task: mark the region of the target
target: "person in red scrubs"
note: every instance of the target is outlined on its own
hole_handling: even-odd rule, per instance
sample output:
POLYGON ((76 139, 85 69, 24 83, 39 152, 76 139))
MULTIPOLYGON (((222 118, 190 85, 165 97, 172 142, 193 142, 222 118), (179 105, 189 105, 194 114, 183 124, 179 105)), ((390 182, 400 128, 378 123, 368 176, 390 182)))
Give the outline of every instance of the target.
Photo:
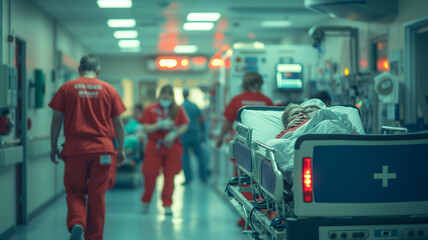
POLYGON ((164 176, 164 184, 161 196, 166 215, 172 215, 171 207, 172 203, 172 197, 174 189, 174 176, 179 173, 182 167, 182 161, 183 147, 181 142, 179 136, 186 132, 189 120, 183 108, 175 104, 173 88, 170 84, 162 87, 157 101, 145 108, 140 120, 143 125, 143 131, 148 135, 148 141, 145 148, 145 153, 143 161, 142 172, 144 176, 144 192, 141 199, 144 213, 148 212, 150 204, 155 187, 157 178, 161 170, 164 176))
POLYGON ((240 108, 244 106, 253 105, 274 106, 272 100, 260 92, 263 84, 263 78, 259 73, 255 72, 246 72, 243 78, 243 82, 242 87, 244 92, 232 98, 228 105, 227 105, 223 114, 225 118, 220 133, 217 137, 216 142, 216 146, 219 147, 222 145, 224 136, 231 130, 236 117, 237 113, 240 108))
POLYGON ((100 71, 100 61, 95 55, 88 55, 81 58, 79 69, 80 77, 65 83, 60 87, 49 104, 54 111, 51 127, 51 149, 50 158, 53 163, 58 164, 57 157, 61 157, 65 164, 64 183, 66 191, 66 200, 68 209, 67 216, 67 227, 71 233, 70 240, 83 240, 83 235, 85 240, 102 240, 105 214, 105 203, 104 196, 108 188, 112 187, 114 181, 116 161, 119 166, 125 161, 124 142, 124 128, 120 116, 126 109, 117 91, 109 84, 96 78, 100 71), (63 150, 60 155, 57 145, 58 136, 63 122, 64 122, 64 130, 65 142, 63 150), (114 150, 113 139, 116 135, 118 146, 118 151, 114 150))
MULTIPOLYGON (((216 145, 218 148, 222 145, 224 136, 231 130, 236 117, 238 111, 241 107, 251 105, 274 106, 272 100, 260 92, 263 84, 263 79, 261 75, 257 72, 246 72, 243 77, 243 82, 242 87, 244 92, 232 98, 228 105, 227 105, 223 114, 225 118, 220 133, 217 137, 216 141, 216 145)), ((254 200, 252 194, 247 192, 241 192, 245 197, 250 200, 254 200)), ((245 221, 242 217, 237 224, 243 228, 245 225, 245 221)), ((234 176, 237 176, 237 169, 235 164, 234 176)), ((236 164, 235 159, 230 160, 236 164)))

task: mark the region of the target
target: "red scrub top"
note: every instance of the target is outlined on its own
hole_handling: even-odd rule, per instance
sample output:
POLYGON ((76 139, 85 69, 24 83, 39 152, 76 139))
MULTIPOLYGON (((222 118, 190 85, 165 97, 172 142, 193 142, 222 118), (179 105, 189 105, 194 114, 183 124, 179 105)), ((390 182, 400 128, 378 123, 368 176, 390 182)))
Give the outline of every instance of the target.
POLYGON ((81 77, 67 82, 62 85, 54 96, 49 104, 51 108, 64 114, 64 134, 66 139, 62 153, 62 156, 102 152, 115 153, 112 139, 115 137, 115 133, 111 118, 118 116, 126 110, 126 109, 117 91, 109 84, 96 78, 81 77))
POLYGON ((295 130, 310 120, 308 119, 305 120, 297 126, 294 127, 286 130, 287 129, 285 129, 278 134, 275 138, 277 139, 280 138, 287 133, 295 130))
POLYGON ((235 119, 238 111, 241 107, 246 106, 253 105, 270 106, 274 106, 274 105, 271 99, 259 92, 245 92, 243 93, 238 95, 234 97, 226 107, 226 108, 223 114, 226 119, 230 122, 234 122, 235 119))
MULTIPOLYGON (((143 124, 153 124, 157 123, 158 119, 161 118, 165 118, 166 116, 164 109, 160 106, 159 102, 158 102, 151 104, 147 107, 145 109, 139 121, 143 124)), ((186 124, 190 121, 187 115, 181 106, 178 106, 178 113, 175 119, 174 120, 174 126, 176 127, 181 125, 186 124)), ((148 138, 156 141, 163 140, 165 136, 170 130, 158 130, 149 134, 148 133, 148 138)))

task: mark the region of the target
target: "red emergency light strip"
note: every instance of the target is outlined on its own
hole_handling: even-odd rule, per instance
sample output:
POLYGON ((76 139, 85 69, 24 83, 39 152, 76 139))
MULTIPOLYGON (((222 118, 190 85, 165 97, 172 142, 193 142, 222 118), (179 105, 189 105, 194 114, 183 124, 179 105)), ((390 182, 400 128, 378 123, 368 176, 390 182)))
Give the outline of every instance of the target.
POLYGON ((313 196, 312 179, 312 175, 311 158, 303 158, 303 198, 304 202, 312 202, 313 200, 313 196))

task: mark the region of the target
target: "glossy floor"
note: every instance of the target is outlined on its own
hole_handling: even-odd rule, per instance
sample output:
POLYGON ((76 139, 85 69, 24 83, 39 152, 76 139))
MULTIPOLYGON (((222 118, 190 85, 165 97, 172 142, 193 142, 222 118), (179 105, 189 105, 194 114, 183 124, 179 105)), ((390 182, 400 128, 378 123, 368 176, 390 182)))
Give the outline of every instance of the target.
MULTIPOLYGON (((216 240, 220 239, 229 240, 243 240, 249 238, 243 234, 241 229, 237 227, 236 223, 239 217, 221 194, 215 192, 209 184, 205 185, 199 182, 194 182, 190 185, 185 187, 180 184, 184 181, 182 175, 178 175, 175 180, 176 186, 173 198, 174 202, 172 207, 173 217, 164 216, 164 210, 160 201, 160 191, 155 192, 149 213, 142 214, 140 198, 142 191, 141 186, 133 189, 127 188, 116 188, 110 191, 106 195, 107 210, 104 233, 104 240, 134 240, 151 239, 186 240, 193 239, 216 240)), ((26 226, 20 226, 12 240, 49 240, 68 239, 69 235, 65 225, 66 211, 65 198, 63 196, 50 207, 26 226)), ((161 189, 162 179, 158 177, 157 189, 161 189)))

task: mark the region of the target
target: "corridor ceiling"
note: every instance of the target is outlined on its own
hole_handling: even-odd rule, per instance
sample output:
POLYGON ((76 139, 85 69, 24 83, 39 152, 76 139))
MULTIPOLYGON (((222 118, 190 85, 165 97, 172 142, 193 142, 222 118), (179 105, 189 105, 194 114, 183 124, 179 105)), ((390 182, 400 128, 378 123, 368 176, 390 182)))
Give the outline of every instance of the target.
POLYGON ((91 52, 100 55, 142 55, 173 54, 174 45, 195 45, 199 48, 196 54, 212 55, 224 45, 231 45, 236 42, 244 42, 259 41, 265 44, 279 44, 285 36, 300 33, 307 33, 310 27, 330 17, 309 10, 304 7, 304 0, 174 0, 132 0, 133 8, 99 8, 96 0, 28 0, 33 2, 55 20, 57 24, 66 30, 79 42, 91 52), (136 19, 136 25, 133 29, 138 31, 138 38, 141 43, 139 52, 123 52, 118 45, 118 40, 113 37, 114 30, 106 25, 107 19, 127 19, 129 18, 136 19), (186 21, 186 15, 191 12, 218 12, 222 14, 211 31, 183 31, 183 25, 186 21), (261 28, 261 22, 266 20, 289 20, 292 26, 280 28, 261 28))

